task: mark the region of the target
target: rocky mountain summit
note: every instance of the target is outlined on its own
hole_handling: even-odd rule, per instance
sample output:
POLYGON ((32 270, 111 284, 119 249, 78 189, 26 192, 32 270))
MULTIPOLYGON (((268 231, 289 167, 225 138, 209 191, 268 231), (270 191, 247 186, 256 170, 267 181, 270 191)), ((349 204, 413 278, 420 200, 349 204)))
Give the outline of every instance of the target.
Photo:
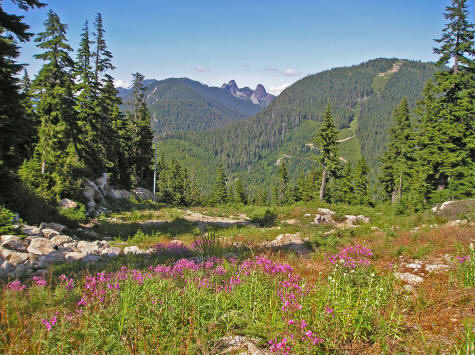
POLYGON ((224 84, 220 87, 227 91, 237 98, 247 101, 249 101, 262 107, 267 107, 276 96, 267 93, 263 85, 260 84, 259 83, 254 91, 248 87, 240 88, 236 84, 235 80, 231 80, 228 84, 224 84))

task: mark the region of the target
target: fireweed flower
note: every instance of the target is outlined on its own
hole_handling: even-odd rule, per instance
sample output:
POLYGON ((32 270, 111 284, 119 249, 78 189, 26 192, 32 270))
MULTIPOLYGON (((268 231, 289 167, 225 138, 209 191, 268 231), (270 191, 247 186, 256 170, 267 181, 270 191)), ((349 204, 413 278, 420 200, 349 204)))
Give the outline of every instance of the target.
POLYGON ((39 286, 46 286, 47 282, 43 278, 38 276, 34 276, 32 279, 35 284, 39 286))
POLYGON ((44 319, 42 319, 42 323, 44 324, 47 331, 50 331, 52 328, 57 322, 57 317, 55 316, 53 316, 50 321, 48 321, 44 319))
POLYGON ((25 289, 27 287, 24 285, 22 285, 21 281, 17 280, 16 281, 10 282, 7 286, 10 290, 17 291, 21 291, 25 289))

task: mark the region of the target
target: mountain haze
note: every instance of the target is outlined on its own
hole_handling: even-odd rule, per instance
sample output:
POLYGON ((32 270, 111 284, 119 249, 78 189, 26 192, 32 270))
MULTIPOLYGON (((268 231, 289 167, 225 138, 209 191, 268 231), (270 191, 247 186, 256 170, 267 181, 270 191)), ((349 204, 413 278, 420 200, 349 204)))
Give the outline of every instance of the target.
POLYGON ((220 161, 232 176, 239 176, 249 186, 268 186, 275 181, 277 170, 276 162, 285 160, 288 165, 290 174, 294 177, 316 165, 312 157, 316 153, 312 141, 322 119, 323 110, 327 104, 331 105, 335 123, 340 132, 340 139, 348 138, 340 146, 340 153, 345 161, 354 161, 364 156, 373 172, 379 167, 378 157, 384 150, 387 132, 392 123, 391 113, 402 97, 406 96, 411 106, 415 105, 425 83, 432 76, 436 69, 434 64, 405 60, 380 58, 349 67, 336 68, 305 77, 286 89, 266 108, 251 118, 240 120, 228 126, 198 133, 184 132, 168 135, 161 143, 161 150, 168 156, 174 157, 196 171, 200 183, 208 187, 212 184, 215 168, 220 161))
MULTIPOLYGON (((223 88, 210 87, 186 78, 172 78, 159 81, 154 79, 144 80, 144 86, 146 87, 145 96, 152 118, 152 125, 158 134, 184 130, 189 131, 199 131, 227 125, 234 121, 249 117, 259 112, 262 108, 259 102, 254 103, 250 100, 239 98, 223 88)), ((132 89, 119 88, 119 95, 123 101, 123 109, 132 109, 133 95, 132 89)))

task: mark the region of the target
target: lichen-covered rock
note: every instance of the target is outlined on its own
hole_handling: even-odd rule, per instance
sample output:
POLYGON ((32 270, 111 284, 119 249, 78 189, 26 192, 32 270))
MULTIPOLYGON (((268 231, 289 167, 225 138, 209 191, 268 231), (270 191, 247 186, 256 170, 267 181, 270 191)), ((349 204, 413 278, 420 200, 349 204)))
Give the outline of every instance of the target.
POLYGON ((154 200, 155 197, 154 196, 152 192, 144 188, 141 188, 139 187, 131 191, 133 195, 136 199, 144 201, 145 200, 154 200))
POLYGON ((17 239, 12 238, 5 241, 1 243, 0 247, 3 248, 15 251, 26 253, 28 245, 27 241, 17 237, 17 239))
POLYGON ((122 251, 120 248, 116 247, 107 247, 109 248, 105 248, 100 251, 100 255, 104 256, 113 257, 120 255, 122 251))
POLYGON ((393 274, 396 278, 401 280, 412 285, 416 285, 421 283, 425 280, 423 278, 417 275, 410 273, 399 273, 397 272, 393 274))
POLYGON ((38 236, 42 236, 41 229, 35 226, 23 225, 21 228, 22 233, 28 236, 36 237, 38 236))
POLYGON ((44 237, 50 239, 61 234, 57 231, 53 229, 47 228, 43 228, 42 231, 44 237))
POLYGON ((102 242, 98 241, 89 242, 85 241, 79 241, 76 246, 79 251, 88 254, 94 254, 98 253, 103 246, 102 242))
POLYGON ((50 239, 53 245, 53 247, 59 247, 65 244, 66 243, 70 243, 75 241, 70 237, 66 235, 57 235, 50 239))
POLYGON ((67 198, 63 198, 59 203, 59 207, 63 209, 70 209, 77 208, 77 206, 78 206, 76 202, 67 198))
POLYGON ((29 257, 28 253, 15 251, 10 249, 0 248, 0 258, 8 262, 15 267, 19 264, 22 264, 27 262, 29 258, 29 257))
POLYGON ((40 229, 44 230, 45 229, 51 229, 56 231, 61 234, 62 233, 67 229, 67 227, 61 224, 55 223, 48 223, 42 222, 40 225, 40 229))
POLYGON ((35 258, 35 256, 40 256, 48 254, 54 251, 53 245, 51 241, 50 240, 46 238, 39 237, 34 239, 33 239, 27 249, 30 255, 30 260, 35 258))
POLYGON ((44 268, 52 264, 57 262, 61 262, 65 260, 66 251, 62 251, 56 250, 46 255, 39 257, 37 264, 39 268, 44 268))
POLYGON ((87 256, 87 254, 82 252, 69 252, 65 254, 65 260, 68 262, 72 262, 79 261, 85 257, 87 256))
POLYGON ((144 254, 145 252, 145 251, 140 249, 139 247, 135 246, 132 246, 124 248, 123 252, 127 255, 128 254, 144 254))

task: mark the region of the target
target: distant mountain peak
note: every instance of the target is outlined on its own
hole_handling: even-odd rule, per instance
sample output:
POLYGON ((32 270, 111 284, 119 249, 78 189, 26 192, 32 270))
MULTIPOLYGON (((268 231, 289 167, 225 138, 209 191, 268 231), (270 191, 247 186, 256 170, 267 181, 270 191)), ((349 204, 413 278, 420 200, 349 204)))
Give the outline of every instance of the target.
POLYGON ((267 107, 270 103, 275 97, 274 95, 268 94, 262 84, 258 84, 255 91, 254 91, 248 87, 240 88, 236 84, 235 80, 230 80, 228 84, 224 84, 220 87, 227 91, 237 98, 247 101, 249 101, 262 107, 267 107))

